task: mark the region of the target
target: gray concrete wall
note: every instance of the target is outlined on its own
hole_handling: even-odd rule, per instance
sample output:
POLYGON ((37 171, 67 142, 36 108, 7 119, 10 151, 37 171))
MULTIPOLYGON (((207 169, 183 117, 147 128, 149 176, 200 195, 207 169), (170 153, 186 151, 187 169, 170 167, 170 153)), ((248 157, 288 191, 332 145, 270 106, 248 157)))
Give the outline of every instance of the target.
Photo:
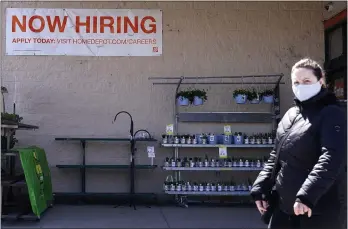
MULTIPOLYGON (((136 129, 144 128, 150 131, 155 137, 160 138, 167 124, 172 123, 174 86, 152 86, 147 77, 207 76, 265 74, 285 73, 284 81, 287 84, 281 86, 281 114, 285 112, 292 103, 292 95, 289 77, 291 66, 302 57, 309 56, 322 63, 324 59, 323 15, 321 2, 153 2, 30 2, 19 3, 2 3, 2 37, 5 37, 5 7, 88 8, 123 8, 127 9, 146 8, 163 9, 163 55, 159 57, 82 57, 60 56, 4 56, 5 43, 2 39, 1 72, 2 83, 8 88, 7 109, 11 109, 15 87, 17 95, 17 112, 24 117, 23 122, 37 125, 41 128, 36 131, 18 131, 17 135, 21 145, 38 145, 46 149, 53 179, 54 191, 79 191, 80 186, 78 170, 57 170, 56 164, 81 163, 80 147, 78 143, 54 142, 54 136, 127 136, 129 129, 129 119, 125 116, 120 117, 116 124, 111 124, 115 114, 124 109, 133 115, 136 129)), ((208 102, 200 108, 186 108, 191 111, 267 111, 270 107, 265 105, 237 106, 231 98, 235 85, 203 86, 198 88, 208 89, 208 102)), ((90 170, 87 174, 87 191, 121 192, 128 190, 128 178, 127 171, 99 170, 90 170)), ((89 143, 87 147, 87 163, 127 164, 129 160, 127 144, 109 143, 89 143)), ((158 169, 154 171, 144 171, 137 173, 137 192, 160 192, 167 173, 158 169)), ((223 125, 207 125, 192 124, 179 126, 182 133, 211 132, 222 132, 223 125)), ((232 131, 240 131, 248 133, 270 131, 271 125, 232 125, 232 131)), ((269 153, 267 150, 229 150, 230 155, 256 156, 269 153)), ((202 155, 218 156, 218 149, 204 150, 183 150, 183 154, 189 156, 202 155)), ((156 146, 156 163, 161 165, 164 158, 171 155, 172 151, 168 149, 161 149, 156 146)), ((136 163, 149 164, 145 147, 139 147, 136 163)), ((197 174, 190 178, 197 180, 210 179, 220 180, 214 175, 197 174)), ((233 173, 227 172, 226 177, 238 179, 242 173, 233 173)))

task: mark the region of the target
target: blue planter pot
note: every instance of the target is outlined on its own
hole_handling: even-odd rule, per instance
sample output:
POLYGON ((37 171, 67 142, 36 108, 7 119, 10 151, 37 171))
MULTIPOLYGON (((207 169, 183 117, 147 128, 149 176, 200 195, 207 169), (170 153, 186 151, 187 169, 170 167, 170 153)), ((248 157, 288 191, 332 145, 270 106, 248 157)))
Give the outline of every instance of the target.
POLYGON ((217 135, 217 144, 224 144, 224 135, 220 134, 221 135, 217 135))
POLYGON ((202 144, 202 139, 200 134, 196 134, 195 137, 196 135, 197 144, 202 144))
POLYGON ((259 104, 260 102, 260 100, 258 99, 254 99, 249 102, 252 104, 259 104))
POLYGON ((273 103, 274 99, 274 96, 272 95, 270 96, 263 96, 263 99, 264 103, 273 103))
POLYGON ((234 144, 241 145, 239 144, 243 144, 243 136, 233 136, 234 138, 234 144))
POLYGON ((210 144, 217 144, 217 136, 215 135, 210 135, 208 138, 209 145, 210 144))
POLYGON ((247 95, 243 95, 239 94, 234 98, 237 104, 245 104, 247 100, 247 95))
POLYGON ((197 96, 194 96, 193 105, 198 106, 198 105, 202 105, 203 103, 203 99, 197 96))
POLYGON ((232 137, 234 136, 230 135, 224 135, 223 138, 223 144, 227 145, 232 144, 232 137))
POLYGON ((181 96, 180 95, 177 99, 177 101, 178 105, 183 106, 188 106, 189 104, 189 99, 181 96))

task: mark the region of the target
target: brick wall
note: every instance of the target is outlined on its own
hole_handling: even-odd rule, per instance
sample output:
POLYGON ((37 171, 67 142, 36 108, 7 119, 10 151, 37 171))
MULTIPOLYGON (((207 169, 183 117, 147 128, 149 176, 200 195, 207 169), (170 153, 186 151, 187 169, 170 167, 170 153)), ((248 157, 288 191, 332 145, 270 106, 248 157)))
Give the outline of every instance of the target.
MULTIPOLYGON (((322 2, 154 2, 31 2, 19 3, 2 3, 2 37, 5 37, 5 7, 72 8, 135 8, 155 8, 163 10, 163 57, 123 57, 5 56, 5 42, 2 40, 1 71, 2 82, 10 92, 6 100, 8 110, 12 105, 14 92, 16 87, 17 112, 24 117, 24 122, 41 126, 38 131, 17 131, 20 145, 38 144, 46 149, 53 177, 54 191, 79 191, 79 171, 71 170, 57 170, 55 164, 81 163, 80 144, 55 142, 54 136, 127 136, 129 129, 129 119, 125 116, 120 117, 116 124, 111 124, 115 114, 124 109, 133 115, 136 129, 145 128, 159 139, 167 123, 172 123, 174 86, 152 86, 147 77, 154 77, 239 75, 284 73, 286 84, 281 86, 281 109, 282 114, 288 109, 292 102, 289 73, 293 63, 304 56, 309 56, 321 62, 324 56, 324 44, 322 20, 322 11, 323 7, 322 2)), ((190 108, 190 110, 219 111, 269 110, 265 105, 246 106, 238 106, 231 100, 235 85, 201 87, 209 90, 207 104, 200 108, 190 108)), ((87 172, 87 191, 128 191, 128 171, 92 170, 87 172)), ((129 160, 128 145, 110 143, 89 143, 87 147, 87 163, 127 164, 129 160)), ((137 172, 137 191, 144 192, 154 191, 158 193, 167 174, 159 169, 154 171, 137 172)), ((223 126, 215 125, 180 125, 181 132, 221 132, 223 126)), ((231 126, 233 131, 251 132, 270 131, 270 125, 236 125, 231 126)), ((164 158, 171 155, 172 150, 156 148, 156 163, 161 165, 164 158)), ((201 150, 186 150, 185 155, 191 156, 208 154, 217 156, 216 149, 205 152, 201 150)), ((149 163, 144 147, 139 147, 137 163, 149 163)), ((265 151, 258 152, 239 150, 229 152, 241 155, 256 155, 265 151)), ((228 173, 227 175, 237 178, 239 174, 228 173)), ((210 174, 213 180, 215 174, 210 174)))

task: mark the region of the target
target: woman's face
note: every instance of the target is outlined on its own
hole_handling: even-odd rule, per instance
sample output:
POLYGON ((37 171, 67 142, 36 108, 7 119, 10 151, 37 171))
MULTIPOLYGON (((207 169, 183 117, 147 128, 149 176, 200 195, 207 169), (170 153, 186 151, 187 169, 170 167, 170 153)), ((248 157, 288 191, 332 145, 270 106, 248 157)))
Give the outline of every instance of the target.
MULTIPOLYGON (((291 75, 292 85, 296 85, 294 86, 301 85, 310 85, 318 82, 318 80, 316 76, 314 75, 312 70, 311 69, 303 68, 296 68, 292 73, 291 75)), ((322 79, 319 80, 319 81, 321 85, 323 84, 322 79)))

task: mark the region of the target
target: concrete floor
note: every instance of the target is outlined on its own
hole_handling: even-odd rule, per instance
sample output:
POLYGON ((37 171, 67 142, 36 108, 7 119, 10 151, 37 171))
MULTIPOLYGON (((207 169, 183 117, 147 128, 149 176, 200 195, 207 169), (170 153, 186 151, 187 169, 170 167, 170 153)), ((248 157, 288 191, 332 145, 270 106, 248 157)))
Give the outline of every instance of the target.
POLYGON ((132 208, 126 207, 113 208, 113 206, 84 205, 84 206, 57 205, 48 210, 39 222, 30 222, 26 221, 16 222, 2 222, 2 228, 246 228, 250 229, 263 228, 267 227, 261 223, 259 214, 256 208, 220 207, 214 207, 190 206, 189 208, 169 207, 155 207, 147 208, 142 206, 138 206, 136 211, 132 208))

